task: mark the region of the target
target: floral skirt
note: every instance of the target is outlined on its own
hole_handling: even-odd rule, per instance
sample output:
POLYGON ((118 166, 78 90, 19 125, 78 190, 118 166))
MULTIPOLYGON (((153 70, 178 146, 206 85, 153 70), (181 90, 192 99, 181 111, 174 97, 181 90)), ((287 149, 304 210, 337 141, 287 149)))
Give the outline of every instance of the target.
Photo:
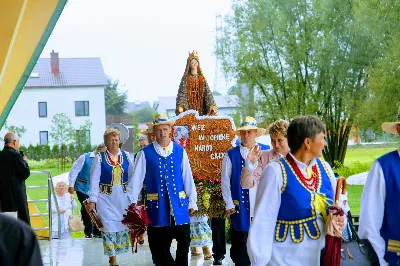
POLYGON ((207 246, 212 244, 212 232, 210 227, 206 221, 202 221, 200 222, 191 222, 190 225, 190 231, 191 241, 190 246, 193 247, 200 247, 207 246))
POLYGON ((125 230, 117 232, 102 232, 103 240, 104 254, 110 257, 113 256, 124 253, 129 251, 130 240, 129 239, 128 229, 125 230))

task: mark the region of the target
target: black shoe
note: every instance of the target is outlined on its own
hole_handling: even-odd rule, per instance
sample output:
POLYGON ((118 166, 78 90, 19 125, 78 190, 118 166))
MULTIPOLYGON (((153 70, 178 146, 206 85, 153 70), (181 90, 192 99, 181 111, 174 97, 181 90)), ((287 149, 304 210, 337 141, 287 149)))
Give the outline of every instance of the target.
POLYGON ((223 258, 222 260, 222 258, 220 259, 214 259, 213 265, 222 265, 223 258))
POLYGON ((85 238, 89 239, 93 237, 90 235, 85 235, 85 238))
POLYGON ((102 238, 102 235, 93 235, 94 238, 102 238))

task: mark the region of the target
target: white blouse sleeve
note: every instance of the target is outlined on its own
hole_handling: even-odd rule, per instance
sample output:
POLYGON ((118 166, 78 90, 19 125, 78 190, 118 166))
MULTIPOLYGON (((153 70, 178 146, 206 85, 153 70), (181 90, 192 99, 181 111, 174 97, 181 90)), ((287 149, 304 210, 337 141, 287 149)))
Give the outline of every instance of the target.
POLYGON ((369 172, 363 191, 361 199, 359 237, 362 239, 368 239, 377 255, 380 263, 380 265, 387 265, 384 259, 385 251, 385 242, 380 233, 381 228, 383 223, 386 194, 386 187, 381 164, 376 160, 373 164, 369 172))
POLYGON ((198 210, 197 203, 197 193, 196 188, 193 177, 189 161, 188 156, 185 150, 184 150, 183 154, 182 167, 182 173, 184 189, 186 194, 189 199, 189 208, 193 208, 194 210, 198 210))
POLYGON ((231 161, 228 155, 226 152, 222 162, 221 181, 222 196, 226 204, 226 210, 233 209, 235 208, 232 197, 231 190, 231 183, 232 165, 231 161))
POLYGON ((97 198, 99 193, 99 186, 101 171, 100 156, 98 153, 94 159, 92 165, 90 175, 90 189, 88 194, 89 196, 89 201, 92 202, 97 202, 97 198))
POLYGON ((271 258, 273 241, 275 234, 275 228, 281 202, 281 189, 283 185, 282 172, 280 166, 276 161, 267 165, 260 182, 258 186, 257 194, 255 204, 255 211, 248 237, 247 248, 248 253, 251 263, 255 266, 264 266, 268 264, 271 258))

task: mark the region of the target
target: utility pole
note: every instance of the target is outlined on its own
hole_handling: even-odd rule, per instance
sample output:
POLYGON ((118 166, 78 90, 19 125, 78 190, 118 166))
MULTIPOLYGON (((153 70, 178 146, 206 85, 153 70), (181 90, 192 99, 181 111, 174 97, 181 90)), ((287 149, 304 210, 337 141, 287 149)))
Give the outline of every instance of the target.
MULTIPOLYGON (((221 86, 224 79, 224 77, 222 73, 220 64, 217 55, 216 58, 216 63, 214 79, 214 87, 213 89, 218 92, 222 91, 221 90, 220 86, 221 86)), ((216 50, 219 50, 221 47, 221 43, 220 43, 222 35, 223 28, 222 23, 222 15, 218 13, 217 12, 216 19, 216 29, 215 27, 216 33, 216 50)))

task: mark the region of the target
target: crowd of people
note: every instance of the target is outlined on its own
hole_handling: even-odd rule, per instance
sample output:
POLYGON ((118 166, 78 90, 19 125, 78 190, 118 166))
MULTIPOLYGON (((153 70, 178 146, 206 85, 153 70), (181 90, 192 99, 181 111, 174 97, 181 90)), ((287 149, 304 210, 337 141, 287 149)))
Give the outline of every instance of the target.
MULTIPOLYGON (((121 149, 120 132, 111 128, 104 132, 104 145, 100 145, 96 151, 84 154, 77 159, 70 172, 68 194, 65 182, 57 182, 56 187, 58 211, 54 205, 47 207, 53 212, 59 212, 61 220, 61 238, 70 238, 68 219, 72 209, 78 207, 72 194, 76 193, 82 205, 85 200, 89 202, 86 208, 82 207, 81 214, 85 228, 85 238, 98 237, 103 239, 104 254, 109 257, 109 265, 117 266, 117 255, 128 252, 130 244, 128 228, 121 221, 126 208, 132 204, 145 204, 150 221, 147 231, 148 241, 154 265, 188 265, 190 251, 193 256, 200 256, 202 249, 205 260, 214 258, 213 265, 221 265, 226 253, 225 246, 225 217, 209 219, 205 216, 197 217, 197 194, 188 156, 184 148, 170 138, 174 122, 165 115, 159 113, 139 141, 141 150, 133 156, 121 149), (95 209, 104 227, 99 230, 93 225, 87 212, 95 209), (178 242, 175 260, 170 251, 173 238, 178 242)), ((235 133, 240 137, 240 144, 227 151, 222 162, 221 189, 230 223, 231 244, 230 256, 235 265, 243 266, 250 265, 320 265, 325 244, 325 226, 328 209, 332 205, 336 188, 336 178, 331 166, 321 158, 327 132, 324 123, 315 116, 299 116, 289 122, 278 120, 269 125, 267 129, 259 128, 254 118, 247 116, 235 133), (255 140, 267 132, 270 134, 272 149, 266 149, 255 140)), ((400 148, 379 158, 372 165, 362 197, 359 236, 369 241, 381 265, 399 265, 399 255, 387 250, 388 240, 400 240, 400 228, 397 222, 400 217, 400 202, 397 197, 400 190, 400 148)), ((26 194, 25 182, 30 172, 26 156, 18 152, 19 140, 17 135, 11 132, 5 136, 5 148, 0 153, 0 212, 14 212, 25 225, 19 224, 22 240, 28 238, 36 248, 38 241, 32 240, 26 194)), ((384 123, 383 130, 400 136, 400 109, 398 122, 384 123)), ((10 225, 12 220, 0 214, 0 238, 5 234, 1 231, 16 225, 10 225)), ((339 230, 343 230, 348 222, 346 216, 335 215, 333 220, 339 230)), ((38 260, 38 249, 33 248, 30 260, 38 260)), ((0 252, 8 252, 4 247, 0 244, 0 252)), ((57 238, 58 225, 52 235, 57 238)), ((0 260, 6 261, 0 253, 0 260)))

